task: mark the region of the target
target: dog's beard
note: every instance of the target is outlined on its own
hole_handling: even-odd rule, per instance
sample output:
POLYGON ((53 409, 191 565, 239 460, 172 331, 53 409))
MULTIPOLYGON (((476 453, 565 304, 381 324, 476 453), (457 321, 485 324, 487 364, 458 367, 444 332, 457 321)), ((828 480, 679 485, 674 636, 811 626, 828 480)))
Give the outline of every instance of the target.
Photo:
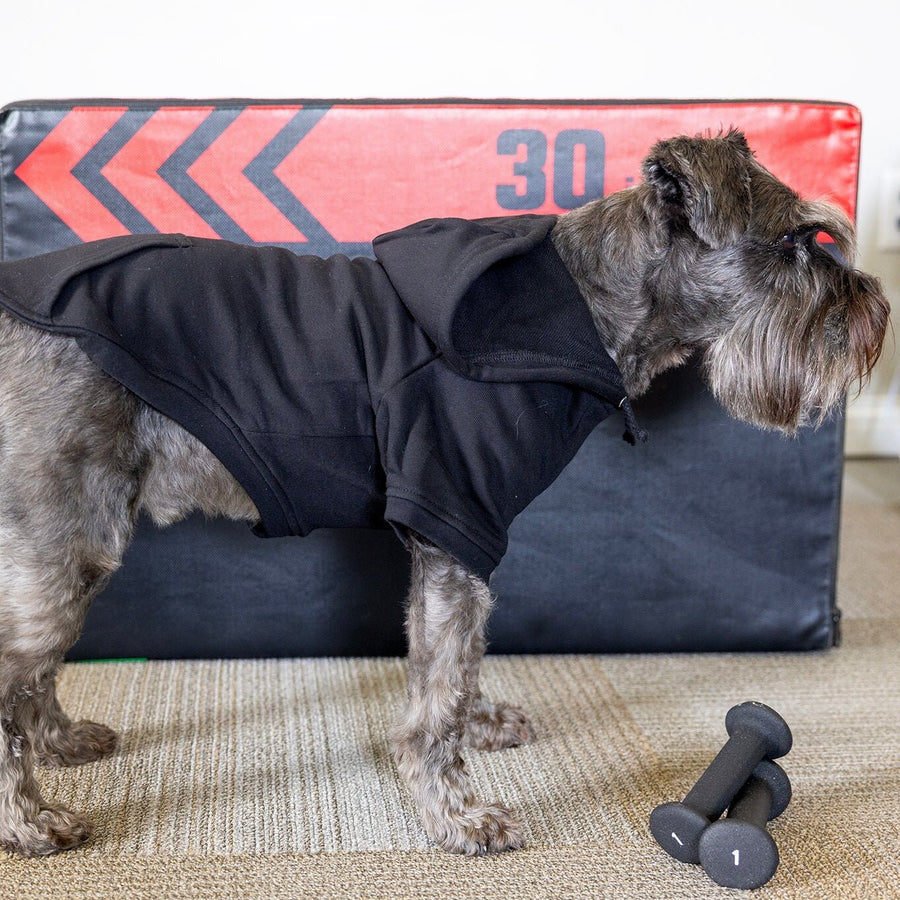
POLYGON ((760 306, 748 307, 727 332, 707 346, 704 362, 708 382, 713 393, 734 417, 758 427, 794 434, 801 426, 820 424, 855 384, 861 389, 880 355, 890 311, 877 280, 855 270, 836 266, 812 294, 821 299, 805 305, 792 291, 771 294, 760 306))

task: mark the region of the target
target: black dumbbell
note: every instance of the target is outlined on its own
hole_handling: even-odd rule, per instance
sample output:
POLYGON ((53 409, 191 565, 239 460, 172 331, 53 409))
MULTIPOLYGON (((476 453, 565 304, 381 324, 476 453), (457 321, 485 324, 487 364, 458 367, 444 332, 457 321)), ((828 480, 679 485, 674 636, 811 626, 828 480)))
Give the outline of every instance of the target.
POLYGON ((711 824, 702 834, 699 844, 700 862, 709 877, 719 885, 732 888, 752 889, 762 886, 774 875, 780 860, 776 844, 765 828, 765 823, 781 814, 788 805, 791 795, 791 786, 787 774, 775 763, 764 759, 756 768, 729 808, 727 817, 711 824))
POLYGON ((658 843, 673 857, 684 862, 699 863, 699 840, 704 830, 725 811, 761 760, 779 758, 788 753, 792 745, 792 734, 787 724, 779 714, 764 704, 756 702, 745 702, 729 709, 724 723, 730 738, 682 802, 667 803, 655 808, 650 817, 651 830, 658 843))

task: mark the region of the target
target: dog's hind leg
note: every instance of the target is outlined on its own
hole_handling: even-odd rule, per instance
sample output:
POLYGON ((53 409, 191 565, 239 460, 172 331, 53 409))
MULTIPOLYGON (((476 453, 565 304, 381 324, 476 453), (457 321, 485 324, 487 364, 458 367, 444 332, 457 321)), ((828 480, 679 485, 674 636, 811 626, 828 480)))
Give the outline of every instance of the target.
POLYGON ((87 720, 72 721, 62 709, 56 696, 55 679, 50 679, 41 698, 41 708, 37 716, 30 740, 37 763, 49 767, 63 767, 74 766, 94 761, 108 755, 114 751, 118 742, 116 732, 104 725, 87 720))
POLYGON ((88 604, 110 571, 89 553, 80 559, 72 558, 71 547, 58 548, 26 546, 7 525, 4 529, 4 552, 17 548, 14 557, 4 556, 0 581, 0 765, 0 845, 24 855, 41 855, 76 846, 88 838, 91 828, 85 820, 42 798, 34 773, 34 763, 69 765, 98 758, 115 748, 115 734, 106 727, 89 722, 71 722, 57 703, 54 680, 67 648, 76 640, 88 604))
POLYGON ((409 540, 412 557, 412 578, 407 616, 409 651, 408 705, 393 735, 394 758, 419 807, 427 833, 441 848, 470 855, 522 847, 524 840, 523 830, 514 815, 502 805, 481 803, 476 797, 460 753, 474 707, 479 701, 477 681, 479 664, 485 648, 484 631, 492 600, 488 586, 442 551, 413 537, 409 540))
POLYGON ((0 319, 0 727, 0 846, 30 857, 76 846, 88 838, 90 826, 80 817, 42 798, 34 772, 35 762, 64 765, 88 761, 111 751, 116 737, 108 728, 88 722, 71 723, 56 699, 54 680, 65 653, 78 636, 89 603, 119 564, 133 529, 135 499, 139 490, 140 461, 128 436, 137 402, 90 366, 74 345, 14 329, 6 318, 0 319))
POLYGON ((39 726, 43 717, 41 696, 53 682, 57 666, 48 662, 41 666, 36 661, 13 660, 7 655, 0 664, 0 781, 0 847, 27 856, 45 855, 77 846, 87 840, 91 832, 91 823, 62 806, 49 802, 42 797, 34 773, 34 766, 37 760, 33 751, 31 732, 39 726))
POLYGON ((111 752, 115 745, 115 734, 104 726, 85 721, 72 723, 57 702, 54 680, 65 653, 78 636, 89 603, 117 565, 131 531, 127 508, 120 511, 117 522, 100 521, 108 511, 101 496, 79 497, 76 485, 65 485, 70 492, 66 502, 60 499, 61 484, 44 479, 49 503, 34 502, 21 521, 13 523, 19 513, 10 513, 11 504, 4 503, 2 529, 3 558, 0 567, 0 805, 0 845, 25 855, 41 855, 75 846, 87 839, 91 829, 83 819, 42 799, 33 771, 34 764, 69 765, 90 761, 111 752), (38 520, 49 515, 42 526, 38 520))

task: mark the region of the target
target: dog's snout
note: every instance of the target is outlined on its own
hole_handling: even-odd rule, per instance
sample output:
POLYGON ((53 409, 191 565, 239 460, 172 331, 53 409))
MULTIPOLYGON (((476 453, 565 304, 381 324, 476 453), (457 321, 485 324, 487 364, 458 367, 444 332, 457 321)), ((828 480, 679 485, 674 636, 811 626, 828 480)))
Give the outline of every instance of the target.
POLYGON ((855 370, 855 379, 862 384, 868 379, 881 354, 885 337, 890 323, 890 306, 876 277, 848 268, 842 273, 835 301, 825 318, 825 336, 831 345, 846 353, 855 370))
POLYGON ((880 283, 871 276, 860 273, 861 291, 855 295, 855 302, 858 312, 851 316, 851 346, 857 351, 861 380, 869 377, 882 352, 884 341, 890 321, 890 305, 881 289, 880 283))

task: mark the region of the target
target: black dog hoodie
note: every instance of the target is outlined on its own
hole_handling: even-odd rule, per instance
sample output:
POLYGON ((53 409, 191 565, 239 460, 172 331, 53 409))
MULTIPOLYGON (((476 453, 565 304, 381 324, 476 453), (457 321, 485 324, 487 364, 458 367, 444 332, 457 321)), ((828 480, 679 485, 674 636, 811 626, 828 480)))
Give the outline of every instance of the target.
POLYGON ((392 526, 419 532, 486 580, 506 552, 508 524, 559 475, 597 423, 623 405, 634 431, 620 372, 600 341, 585 302, 549 240, 555 217, 526 215, 482 220, 432 219, 381 236, 374 241, 375 260, 300 256, 286 250, 166 234, 111 238, 0 265, 0 306, 34 327, 70 335, 101 369, 193 434, 213 452, 249 494, 261 514, 256 531, 263 536, 304 535, 316 528, 392 526))

